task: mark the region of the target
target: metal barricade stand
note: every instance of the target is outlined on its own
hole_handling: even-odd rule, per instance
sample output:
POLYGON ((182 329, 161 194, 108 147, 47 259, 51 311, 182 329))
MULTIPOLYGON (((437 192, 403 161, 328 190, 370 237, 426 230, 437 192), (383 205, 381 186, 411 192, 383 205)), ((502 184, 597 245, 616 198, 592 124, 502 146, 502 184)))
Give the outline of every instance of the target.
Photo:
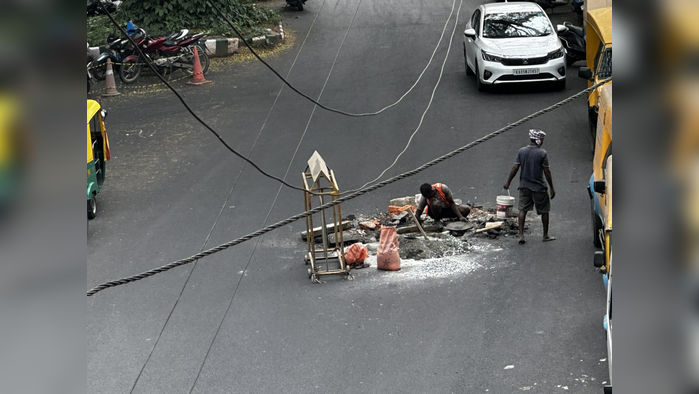
MULTIPOLYGON (((350 269, 345 262, 341 207, 337 204, 331 208, 325 209, 313 215, 306 217, 306 233, 308 253, 304 261, 312 266, 308 270, 309 278, 316 283, 320 283, 319 276, 324 275, 342 274, 348 275, 351 280, 350 269), (322 234, 322 244, 316 244, 314 240, 316 234, 314 230, 314 224, 320 224, 320 230, 322 234), (334 247, 330 249, 328 240, 329 236, 331 230, 334 238, 334 247), (332 221, 329 223, 326 213, 328 209, 332 209, 332 221), (313 219, 319 216, 318 220, 313 219)), ((315 207, 325 204, 328 200, 335 201, 340 198, 338 186, 332 170, 328 169, 322 157, 316 151, 308 161, 308 165, 303 173, 304 193, 304 207, 306 211, 314 209, 313 202, 314 198, 320 204, 315 207), (323 193, 318 196, 313 194, 323 193)))

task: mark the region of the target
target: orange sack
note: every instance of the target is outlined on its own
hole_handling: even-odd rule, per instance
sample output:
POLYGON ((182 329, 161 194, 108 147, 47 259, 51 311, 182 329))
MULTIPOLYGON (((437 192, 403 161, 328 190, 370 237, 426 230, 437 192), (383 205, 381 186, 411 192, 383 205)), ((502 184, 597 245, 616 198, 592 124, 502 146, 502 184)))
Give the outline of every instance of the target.
POLYGON ((417 211, 417 206, 411 205, 400 206, 389 206, 387 211, 391 214, 398 214, 410 208, 415 212, 417 211))
POLYGON ((345 249, 345 259, 346 263, 352 266, 358 264, 363 264, 365 260, 368 256, 368 251, 366 247, 361 244, 353 244, 345 249))
POLYGON ((378 250, 377 253, 377 269, 383 270, 396 271, 401 269, 399 251, 399 247, 396 228, 391 226, 381 226, 381 231, 378 250))

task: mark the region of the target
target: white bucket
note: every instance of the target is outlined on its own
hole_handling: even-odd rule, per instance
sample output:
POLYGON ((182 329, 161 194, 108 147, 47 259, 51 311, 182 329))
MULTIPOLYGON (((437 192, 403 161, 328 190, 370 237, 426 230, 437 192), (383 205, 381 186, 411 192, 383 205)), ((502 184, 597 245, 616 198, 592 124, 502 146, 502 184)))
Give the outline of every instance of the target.
POLYGON ((515 197, 510 196, 508 190, 508 195, 497 196, 496 200, 497 206, 497 219, 504 219, 512 216, 512 210, 515 201, 515 197))

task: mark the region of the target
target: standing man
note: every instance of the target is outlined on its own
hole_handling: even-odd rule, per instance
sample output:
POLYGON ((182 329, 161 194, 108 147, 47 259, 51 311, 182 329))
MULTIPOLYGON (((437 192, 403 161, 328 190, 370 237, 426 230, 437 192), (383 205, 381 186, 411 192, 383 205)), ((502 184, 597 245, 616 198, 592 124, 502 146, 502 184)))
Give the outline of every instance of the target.
POLYGON ((450 189, 444 184, 438 183, 431 185, 427 183, 421 185, 420 190, 422 196, 420 200, 416 215, 418 222, 422 223, 421 215, 427 206, 426 214, 436 221, 445 218, 458 218, 464 222, 468 221, 466 218, 470 212, 470 208, 468 206, 456 204, 453 199, 450 189))
POLYGON ((548 234, 549 224, 550 199, 554 198, 555 194, 546 150, 541 148, 546 134, 542 130, 532 129, 528 131, 531 144, 519 149, 515 164, 510 173, 507 181, 503 187, 508 190, 511 182, 521 167, 520 179, 518 188, 519 192, 519 244, 524 244, 524 226, 527 213, 535 206, 537 214, 541 215, 543 227, 543 242, 552 241, 556 239, 548 234), (544 175, 549 186, 544 181, 544 175), (550 186, 550 198, 548 192, 550 186))

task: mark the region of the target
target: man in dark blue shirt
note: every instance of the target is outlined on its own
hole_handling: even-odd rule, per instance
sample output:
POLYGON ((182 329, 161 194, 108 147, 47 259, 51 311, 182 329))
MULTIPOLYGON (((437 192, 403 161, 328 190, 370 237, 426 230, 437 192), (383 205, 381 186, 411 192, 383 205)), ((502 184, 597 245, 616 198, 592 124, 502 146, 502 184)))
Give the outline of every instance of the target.
POLYGON ((548 234, 549 224, 550 199, 554 199, 555 195, 547 153, 541 146, 546 135, 542 130, 531 129, 529 133, 531 143, 519 150, 515 164, 510 173, 507 181, 503 187, 508 190, 511 182, 521 167, 519 186, 519 244, 524 244, 524 226, 527 213, 535 206, 537 214, 541 215, 543 227, 543 242, 551 241, 557 239, 548 234), (550 186, 550 198, 548 192, 550 186))

